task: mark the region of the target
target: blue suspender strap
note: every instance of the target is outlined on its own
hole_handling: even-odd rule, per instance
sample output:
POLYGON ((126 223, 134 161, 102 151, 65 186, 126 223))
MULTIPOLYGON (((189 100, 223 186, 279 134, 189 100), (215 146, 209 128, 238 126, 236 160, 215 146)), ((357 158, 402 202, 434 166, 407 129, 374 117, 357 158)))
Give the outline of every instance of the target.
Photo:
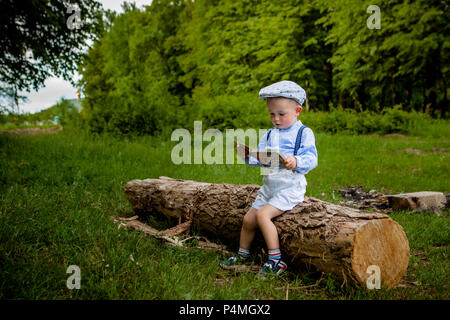
MULTIPOLYGON (((298 154, 297 153, 301 145, 302 138, 302 134, 304 129, 307 128, 305 125, 301 125, 303 126, 299 129, 296 140, 294 152, 294 156, 298 154)), ((271 133, 271 129, 269 129, 267 136, 267 141, 269 141, 270 133, 271 133)))
POLYGON ((304 129, 307 128, 306 126, 302 125, 303 126, 299 129, 298 134, 296 140, 294 152, 294 156, 298 154, 297 153, 301 145, 302 138, 302 134, 304 129))

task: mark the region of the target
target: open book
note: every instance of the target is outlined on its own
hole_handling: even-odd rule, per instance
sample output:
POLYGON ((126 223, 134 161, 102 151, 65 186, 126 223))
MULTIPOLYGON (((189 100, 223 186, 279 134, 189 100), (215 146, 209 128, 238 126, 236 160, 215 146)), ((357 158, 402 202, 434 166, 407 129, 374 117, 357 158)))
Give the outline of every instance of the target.
POLYGON ((251 156, 255 157, 263 166, 270 167, 284 167, 283 163, 286 158, 286 156, 280 153, 278 149, 270 148, 259 150, 253 150, 244 144, 240 143, 239 141, 235 140, 238 148, 245 150, 245 154, 249 154, 251 156))

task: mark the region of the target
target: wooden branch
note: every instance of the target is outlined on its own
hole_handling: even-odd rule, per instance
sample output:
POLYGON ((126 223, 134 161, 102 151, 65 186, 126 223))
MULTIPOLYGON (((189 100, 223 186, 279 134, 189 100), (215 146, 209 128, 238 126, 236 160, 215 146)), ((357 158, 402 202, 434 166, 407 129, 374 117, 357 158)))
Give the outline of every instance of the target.
POLYGON ((165 241, 169 244, 174 246, 187 248, 184 244, 194 239, 199 241, 197 247, 188 247, 191 248, 196 248, 204 250, 209 250, 220 251, 229 254, 224 245, 220 245, 210 242, 207 238, 199 236, 191 236, 187 238, 183 239, 178 238, 177 236, 187 231, 189 231, 191 223, 190 221, 187 221, 167 230, 160 231, 138 220, 138 216, 134 216, 130 218, 116 217, 112 219, 114 222, 119 224, 118 227, 131 228, 139 231, 161 240, 165 241))

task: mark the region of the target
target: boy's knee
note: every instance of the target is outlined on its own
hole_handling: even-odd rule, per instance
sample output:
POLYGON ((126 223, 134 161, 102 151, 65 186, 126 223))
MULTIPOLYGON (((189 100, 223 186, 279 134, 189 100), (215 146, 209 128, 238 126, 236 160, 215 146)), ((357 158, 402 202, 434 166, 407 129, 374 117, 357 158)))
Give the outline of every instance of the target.
POLYGON ((257 209, 255 216, 257 224, 258 224, 262 221, 268 218, 267 212, 263 210, 259 209, 258 211, 257 209))
POLYGON ((244 216, 243 221, 243 223, 244 227, 249 228, 251 229, 256 228, 257 224, 256 217, 256 211, 250 211, 244 216))
POLYGON ((262 222, 264 221, 271 220, 275 217, 279 215, 284 212, 276 208, 272 207, 263 207, 256 211, 256 215, 255 213, 257 223, 258 225, 262 222))

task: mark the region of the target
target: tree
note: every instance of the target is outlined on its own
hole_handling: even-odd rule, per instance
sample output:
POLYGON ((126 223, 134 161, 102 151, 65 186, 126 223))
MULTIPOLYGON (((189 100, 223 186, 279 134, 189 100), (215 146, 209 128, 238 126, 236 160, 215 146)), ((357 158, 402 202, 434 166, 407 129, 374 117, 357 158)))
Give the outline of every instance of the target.
POLYGON ((328 85, 325 79, 330 76, 323 66, 328 58, 327 49, 322 40, 325 36, 325 29, 314 24, 319 15, 319 10, 313 6, 313 1, 285 0, 276 2, 253 0, 238 1, 226 0, 220 1, 198 0, 193 3, 191 12, 180 31, 179 37, 186 48, 186 54, 178 58, 185 74, 180 79, 192 92, 194 99, 211 97, 221 94, 238 94, 251 92, 257 95, 259 88, 277 81, 286 80, 295 81, 305 88, 316 107, 321 108, 323 104, 327 104, 328 85))
POLYGON ((211 124, 226 127, 238 123, 263 122, 261 109, 257 103, 257 93, 262 87, 281 80, 292 80, 304 87, 312 110, 328 110, 329 106, 338 104, 356 111, 375 110, 395 106, 407 110, 429 109, 444 116, 448 107, 449 41, 448 7, 444 1, 419 0, 412 2, 405 0, 394 0, 381 4, 381 29, 368 28, 370 0, 343 1, 321 0, 282 0, 275 2, 267 0, 153 0, 151 5, 140 11, 133 5, 125 5, 124 14, 115 17, 83 61, 80 71, 83 77, 81 84, 86 97, 83 110, 91 128, 98 132, 105 130, 151 134, 169 126, 187 125, 191 118, 199 117, 211 124), (244 108, 253 114, 251 118, 238 110, 244 108))
POLYGON ((181 71, 176 58, 182 48, 174 38, 179 27, 178 21, 180 14, 184 9, 184 1, 155 0, 143 10, 139 10, 135 5, 124 4, 124 13, 114 18, 108 31, 104 33, 94 45, 80 66, 80 74, 84 77, 80 84, 86 97, 83 103, 83 116, 93 132, 109 131, 118 134, 138 133, 143 134, 151 134, 162 131, 168 123, 175 124, 177 115, 176 109, 180 110, 181 99, 186 89, 177 79, 181 71))
POLYGON ((21 98, 17 92, 24 90, 28 91, 32 88, 36 90, 43 86, 45 80, 51 76, 62 76, 66 80, 73 82, 71 77, 77 68, 88 40, 94 38, 101 28, 101 4, 94 0, 68 0, 64 1, 56 0, 24 0, 20 1, 8 0, 0 0, 2 10, 0 12, 0 49, 0 81, 2 85, 1 94, 11 97, 16 103, 21 98))
POLYGON ((418 0, 414 1, 394 0, 380 4, 380 29, 371 29, 366 26, 369 15, 366 10, 372 2, 364 0, 345 2, 326 0, 317 0, 324 13, 319 23, 330 26, 330 31, 327 37, 327 43, 333 45, 334 49, 330 61, 334 68, 334 78, 338 91, 347 97, 347 103, 357 107, 362 104, 370 106, 380 105, 385 106, 401 104, 407 109, 419 110, 428 106, 444 115, 444 111, 448 108, 447 92, 449 71, 449 57, 448 53, 450 28, 448 6, 445 1, 418 0))

